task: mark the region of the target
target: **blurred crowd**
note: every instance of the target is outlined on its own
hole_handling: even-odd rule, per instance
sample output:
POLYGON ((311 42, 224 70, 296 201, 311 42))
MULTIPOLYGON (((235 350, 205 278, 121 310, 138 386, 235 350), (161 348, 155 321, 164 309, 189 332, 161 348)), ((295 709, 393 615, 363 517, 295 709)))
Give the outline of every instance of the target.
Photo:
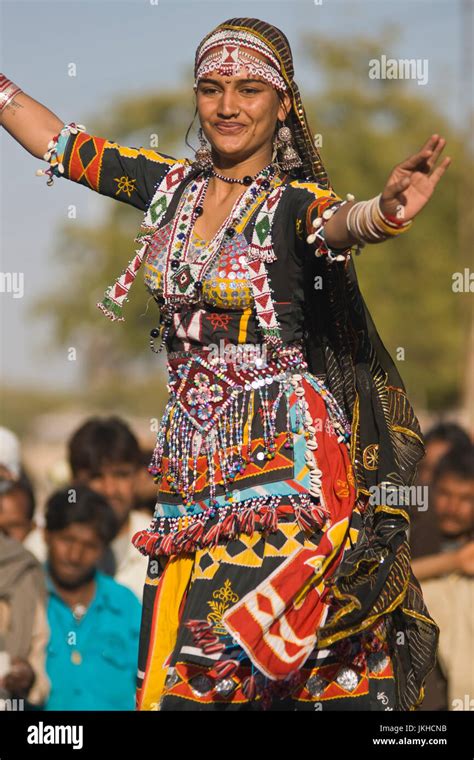
POLYGON ((59 710, 133 710, 134 702, 142 594, 148 560, 133 547, 131 539, 136 532, 149 526, 154 508, 156 487, 145 468, 152 454, 141 450, 136 436, 125 422, 115 418, 90 418, 74 432, 66 446, 71 481, 49 495, 43 514, 39 514, 35 500, 35 490, 23 466, 19 440, 11 431, 0 427, 0 707, 21 698, 26 709, 59 710))
MULTIPOLYGON (((7 709, 12 700, 21 699, 27 710, 133 710, 142 597, 147 561, 131 544, 133 534, 149 525, 154 508, 156 487, 145 469, 152 452, 141 450, 136 435, 122 419, 93 417, 85 421, 67 442, 69 481, 49 495, 44 512, 37 510, 34 487, 24 468, 20 443, 15 433, 0 427, 0 709, 7 709)), ((458 424, 441 422, 425 433, 426 455, 418 467, 417 485, 424 486, 429 498, 411 509, 410 537, 413 572, 421 584, 428 610, 441 629, 437 664, 427 680, 421 710, 465 710, 474 709, 474 585, 474 448, 469 436, 458 424)))

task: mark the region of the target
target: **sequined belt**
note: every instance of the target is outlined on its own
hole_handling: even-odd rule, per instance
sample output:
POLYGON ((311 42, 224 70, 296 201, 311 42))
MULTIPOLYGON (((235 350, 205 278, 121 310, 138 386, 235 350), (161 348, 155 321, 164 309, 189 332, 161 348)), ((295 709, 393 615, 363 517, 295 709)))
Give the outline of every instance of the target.
MULTIPOLYGON (((161 422, 155 449, 149 470, 158 484, 163 476, 163 456, 167 454, 166 476, 173 491, 181 495, 185 506, 193 506, 198 458, 206 455, 211 504, 216 501, 216 462, 220 469, 219 482, 226 490, 238 474, 244 473, 249 460, 249 442, 244 440, 244 430, 252 420, 257 402, 262 414, 264 456, 274 458, 276 446, 276 416, 282 397, 290 395, 292 388, 290 378, 294 373, 307 371, 307 365, 299 345, 286 345, 275 355, 256 354, 252 357, 233 356, 229 358, 213 354, 212 350, 176 352, 169 356, 168 366, 170 398, 161 422), (274 383, 278 384, 277 389, 271 389, 271 400, 269 390, 274 383)), ((288 441, 291 446, 292 436, 288 425, 288 441)))

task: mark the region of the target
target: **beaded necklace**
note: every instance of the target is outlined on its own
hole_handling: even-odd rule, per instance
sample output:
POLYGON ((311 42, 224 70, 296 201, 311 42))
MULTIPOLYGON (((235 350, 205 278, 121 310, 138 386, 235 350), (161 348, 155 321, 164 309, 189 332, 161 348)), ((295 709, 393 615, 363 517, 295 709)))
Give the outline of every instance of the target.
MULTIPOLYGON (((274 260, 271 238, 271 225, 283 188, 283 180, 275 176, 275 167, 271 164, 260 172, 234 205, 227 219, 219 229, 207 249, 193 261, 186 260, 193 227, 197 217, 202 213, 202 203, 211 175, 195 178, 184 191, 172 221, 173 225, 165 259, 164 288, 164 303, 161 309, 163 323, 161 328, 153 328, 150 334, 150 347, 157 352, 162 350, 171 324, 174 311, 187 303, 199 303, 202 292, 202 278, 215 259, 225 235, 232 236, 251 205, 257 202, 261 193, 269 193, 265 203, 258 213, 249 250, 250 267, 249 278, 255 297, 256 313, 265 336, 276 338, 279 328, 270 311, 265 309, 268 299, 269 287, 264 284, 266 274, 259 265, 274 260), (154 340, 161 334, 161 348, 154 349, 154 340), (181 264, 181 256, 184 252, 185 259, 181 264)), ((149 205, 139 232, 135 239, 139 246, 129 264, 115 282, 107 289, 103 300, 96 305, 112 320, 123 320, 123 306, 129 299, 129 290, 141 265, 149 244, 157 232, 179 184, 184 181, 192 170, 192 164, 181 164, 171 167, 162 179, 149 205)))
POLYGON ((180 200, 174 219, 165 259, 165 267, 163 281, 163 297, 170 302, 178 303, 199 301, 201 294, 203 277, 217 256, 225 236, 232 237, 235 233, 235 228, 261 193, 270 189, 272 183, 268 180, 276 173, 274 167, 270 165, 257 174, 252 183, 235 201, 229 214, 211 240, 194 261, 188 259, 192 229, 198 216, 202 214, 204 198, 208 188, 211 174, 203 178, 194 180, 184 192, 180 200))

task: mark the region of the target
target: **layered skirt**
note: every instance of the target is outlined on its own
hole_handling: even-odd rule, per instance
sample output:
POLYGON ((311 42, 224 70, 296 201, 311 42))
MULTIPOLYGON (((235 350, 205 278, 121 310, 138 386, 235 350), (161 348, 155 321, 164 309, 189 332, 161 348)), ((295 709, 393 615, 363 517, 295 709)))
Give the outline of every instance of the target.
POLYGON ((172 557, 158 579, 153 571, 147 576, 140 644, 140 664, 137 710, 249 710, 258 709, 285 710, 393 710, 395 706, 394 672, 383 619, 361 632, 324 647, 318 647, 313 620, 314 606, 308 598, 309 589, 300 565, 291 566, 291 557, 300 551, 317 554, 317 541, 310 538, 290 519, 279 522, 277 531, 267 535, 242 536, 225 544, 197 552, 190 557, 172 557), (287 595, 282 602, 273 583, 279 570, 295 595, 292 603, 287 595), (279 632, 271 633, 267 622, 275 618, 272 605, 285 604, 286 615, 278 615, 279 632), (287 670, 285 677, 275 678, 276 665, 294 660, 298 661, 299 667, 287 670), (225 613, 234 627, 224 627, 223 620, 225 613), (311 610, 305 616, 305 601, 310 601, 311 610), (302 639, 308 651, 301 657, 302 639))
MULTIPOLYGON (((291 373, 287 393, 277 391, 254 409, 256 424, 248 426, 246 467, 239 468, 232 480, 231 495, 221 495, 209 486, 209 445, 207 457, 193 456, 186 463, 194 473, 195 496, 192 507, 182 508, 189 495, 173 486, 178 475, 165 476, 177 454, 171 451, 172 431, 163 436, 169 444, 161 449, 161 481, 159 501, 152 526, 133 539, 138 549, 149 556, 140 639, 137 702, 138 710, 318 710, 395 710, 394 670, 384 615, 367 621, 354 632, 320 640, 319 631, 337 612, 337 601, 332 594, 332 583, 340 564, 357 545, 358 536, 364 525, 364 502, 358 500, 349 452, 349 435, 328 389, 309 372, 291 373), (273 443, 269 443, 265 412, 274 409, 273 443), (280 423, 276 410, 276 397, 283 403, 280 423)), ((223 460, 215 451, 217 482, 222 484, 223 460)), ((174 415, 185 435, 182 410, 174 415)), ((241 452, 245 446, 245 436, 240 436, 241 452)), ((238 414, 226 421, 226 430, 238 414)))

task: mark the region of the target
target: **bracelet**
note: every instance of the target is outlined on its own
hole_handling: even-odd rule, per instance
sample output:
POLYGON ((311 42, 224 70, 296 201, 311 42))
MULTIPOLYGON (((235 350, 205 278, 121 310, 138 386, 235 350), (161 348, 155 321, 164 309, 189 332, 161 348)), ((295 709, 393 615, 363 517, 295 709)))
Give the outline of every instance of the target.
POLYGON ((350 210, 346 219, 346 226, 349 233, 361 244, 382 242, 390 237, 394 237, 407 231, 412 225, 412 220, 405 222, 396 221, 391 217, 386 217, 382 212, 380 206, 381 193, 379 195, 367 201, 362 201, 355 204, 350 210))
MULTIPOLYGON (((385 219, 390 223, 396 226, 402 226, 407 223, 402 221, 399 217, 395 217, 391 215, 385 214, 385 219)), ((403 209, 403 208, 402 204, 396 209, 403 209)))
POLYGON ((337 201, 328 205, 331 199, 325 202, 321 203, 320 207, 326 206, 320 215, 312 221, 312 226, 316 231, 311 233, 306 237, 306 241, 311 244, 318 240, 318 244, 314 252, 316 257, 327 256, 328 261, 332 263, 336 261, 344 261, 349 257, 352 246, 339 249, 330 248, 325 239, 325 232, 324 228, 326 223, 333 215, 340 208, 347 203, 354 200, 354 196, 348 192, 344 201, 337 201))
POLYGON ((18 93, 23 92, 22 89, 10 80, 4 75, 0 73, 0 113, 2 112, 18 93))
POLYGON ((54 136, 48 144, 48 151, 43 155, 44 160, 50 162, 50 168, 46 170, 40 169, 36 170, 36 176, 50 175, 46 185, 51 186, 54 181, 54 176, 61 177, 64 173, 64 169, 63 160, 66 147, 70 135, 85 131, 86 127, 80 124, 72 123, 64 125, 59 134, 54 136))

